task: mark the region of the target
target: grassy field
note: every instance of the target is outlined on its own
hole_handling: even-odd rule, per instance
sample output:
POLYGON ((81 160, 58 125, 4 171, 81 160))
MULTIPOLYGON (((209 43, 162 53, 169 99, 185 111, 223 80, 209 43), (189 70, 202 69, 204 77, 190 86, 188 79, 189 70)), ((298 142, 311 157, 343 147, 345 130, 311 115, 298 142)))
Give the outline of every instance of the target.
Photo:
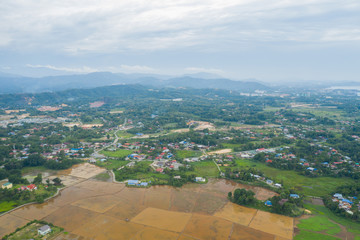
POLYGON ((187 158, 196 157, 201 155, 201 152, 199 151, 183 150, 180 150, 176 151, 175 155, 180 158, 183 159, 183 158, 187 158))
POLYGON ((101 151, 100 153, 105 155, 105 156, 117 158, 122 158, 127 156, 131 154, 132 152, 133 154, 133 151, 124 149, 119 149, 121 150, 113 151, 101 151))
POLYGON ((39 235, 37 229, 44 225, 45 224, 39 223, 33 223, 17 231, 7 238, 5 239, 12 240, 16 240, 33 239, 37 240, 44 239, 52 239, 57 235, 63 231, 63 229, 59 227, 53 226, 51 226, 51 232, 46 235, 45 234, 46 238, 44 238, 44 236, 39 235))
POLYGON ((119 131, 115 134, 120 138, 130 138, 134 136, 136 136, 132 134, 124 131, 119 131))
POLYGON ((342 232, 342 230, 339 224, 346 228, 347 231, 352 233, 356 239, 360 239, 360 224, 352 221, 352 220, 340 217, 337 216, 324 206, 311 204, 305 204, 305 208, 310 210, 312 212, 313 216, 309 218, 300 220, 300 223, 296 226, 299 228, 300 232, 295 236, 294 240, 330 239, 328 240, 336 239, 340 239, 338 234, 342 232))
POLYGON ((176 128, 177 124, 178 123, 168 123, 164 125, 163 128, 166 129, 172 129, 176 128))
POLYGON ((113 159, 109 159, 106 161, 102 162, 98 161, 96 164, 96 165, 107 169, 110 170, 115 169, 113 168, 117 169, 127 164, 128 163, 130 162, 128 161, 113 159))
POLYGON ((37 173, 46 172, 44 171, 52 172, 50 171, 56 172, 53 170, 47 169, 46 167, 42 166, 37 166, 35 167, 25 167, 21 169, 22 175, 28 175, 26 174, 36 175, 37 173))
POLYGON ((107 172, 105 173, 101 173, 95 176, 95 179, 101 181, 105 181, 105 182, 109 180, 110 178, 109 174, 107 172))
POLYGON ((293 108, 292 110, 296 112, 310 113, 320 117, 337 118, 341 118, 344 113, 344 112, 338 109, 334 108, 328 108, 324 107, 318 108, 310 108, 301 107, 297 108, 293 108))
POLYGON ((294 238, 294 240, 317 240, 315 239, 322 240, 342 240, 339 238, 327 235, 320 234, 318 233, 310 232, 305 230, 301 230, 294 238))
MULTIPOLYGON (((56 189, 46 190, 44 186, 42 185, 37 185, 37 190, 28 193, 31 193, 27 199, 14 199, 14 201, 4 201, 4 199, 0 199, 0 213, 8 211, 16 207, 17 206, 36 201, 36 196, 42 196, 43 198, 47 198, 55 194, 56 193, 56 189)), ((16 189, 22 186, 24 186, 24 184, 15 184, 12 189, 16 189)))
POLYGON ((329 220, 326 216, 322 216, 318 215, 307 219, 300 220, 300 222, 297 226, 299 229, 304 230, 308 230, 316 232, 324 232, 330 235, 335 235, 341 232, 341 230, 340 226, 336 224, 329 220))
POLYGON ((8 211, 14 208, 12 207, 17 203, 13 201, 9 201, 11 202, 1 202, 0 205, 0 213, 8 211))
MULTIPOLYGON (((255 167, 263 172, 267 176, 271 178, 277 182, 283 182, 284 186, 291 188, 295 190, 300 193, 310 196, 316 196, 320 197, 328 194, 335 190, 339 186, 349 183, 354 183, 354 180, 349 178, 338 178, 324 177, 312 178, 306 177, 294 171, 282 170, 270 167, 263 163, 255 162, 250 160, 244 159, 236 159, 237 168, 244 168, 255 167)), ((225 169, 222 167, 223 171, 225 169)))
POLYGON ((234 144, 228 143, 224 143, 222 144, 224 148, 230 148, 234 151, 235 148, 240 148, 245 144, 234 144))
POLYGON ((189 174, 196 174, 197 176, 204 177, 217 177, 219 176, 219 172, 217 167, 216 166, 213 161, 202 161, 200 162, 192 163, 190 164, 194 166, 194 170, 193 172, 189 172, 189 174))
POLYGON ((353 233, 356 237, 360 238, 360 223, 353 222, 352 220, 345 218, 337 216, 324 206, 322 206, 311 204, 305 204, 304 206, 311 211, 317 215, 325 216, 327 218, 345 227, 348 231, 353 233))

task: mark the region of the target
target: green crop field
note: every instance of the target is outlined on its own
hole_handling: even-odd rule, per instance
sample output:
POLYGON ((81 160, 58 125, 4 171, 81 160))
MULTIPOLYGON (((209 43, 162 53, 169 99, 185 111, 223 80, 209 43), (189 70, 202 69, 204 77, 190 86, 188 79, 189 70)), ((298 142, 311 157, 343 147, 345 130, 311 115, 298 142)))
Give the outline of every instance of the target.
POLYGON ((306 219, 300 220, 300 222, 297 226, 299 229, 304 230, 309 230, 317 232, 323 232, 323 231, 330 235, 334 235, 339 233, 342 231, 341 230, 340 226, 334 223, 324 216, 316 216, 306 219))
POLYGON ((330 240, 335 239, 340 239, 339 236, 343 236, 346 232, 341 232, 344 228, 354 236, 355 239, 360 239, 360 224, 352 221, 352 220, 340 217, 337 216, 324 206, 311 204, 305 204, 304 207, 312 212, 313 216, 309 218, 300 220, 300 223, 296 226, 301 232, 297 233, 294 239, 297 240, 328 239, 330 240), (345 227, 342 229, 341 226, 345 227))
POLYGON ((117 158, 121 158, 125 157, 129 155, 134 152, 132 150, 120 149, 121 150, 113 151, 101 151, 100 153, 105 155, 105 156, 117 158))
POLYGON ((327 235, 325 235, 317 233, 307 231, 303 230, 301 230, 294 238, 294 240, 317 240, 315 239, 322 240, 340 240, 340 238, 335 237, 327 235))
POLYGON ((294 171, 282 170, 274 168, 268 166, 264 163, 257 162, 246 159, 236 159, 237 168, 244 168, 255 167, 261 171, 267 176, 273 179, 277 182, 283 182, 284 186, 294 189, 300 193, 310 196, 316 196, 320 197, 328 194, 335 190, 339 186, 349 183, 354 183, 354 180, 349 178, 337 178, 325 177, 311 178, 301 175, 294 171))
POLYGON ((180 150, 176 151, 175 155, 180 158, 183 159, 183 158, 187 158, 196 157, 201 155, 201 152, 199 151, 183 150, 180 150))
POLYGON ((14 208, 13 206, 18 203, 14 202, 15 201, 4 201, 6 202, 1 202, 0 205, 0 213, 8 211, 14 208))
POLYGON ((235 148, 240 148, 245 144, 236 144, 228 143, 224 143, 222 144, 224 148, 230 148, 234 151, 235 148))
POLYGON ((120 138, 130 138, 134 136, 136 136, 132 134, 127 132, 122 131, 118 131, 117 133, 116 131, 116 135, 120 138))
POLYGON ((336 215, 324 206, 322 206, 311 204, 305 204, 304 207, 310 210, 314 213, 325 217, 343 226, 350 232, 354 234, 355 236, 360 237, 360 224, 346 218, 340 217, 336 215))
POLYGON ((116 169, 117 169, 127 164, 128 163, 130 162, 128 161, 113 159, 107 159, 106 161, 102 162, 99 161, 95 164, 101 167, 103 167, 109 170, 116 169))
POLYGON ((107 172, 105 173, 101 173, 97 175, 94 177, 96 180, 103 181, 108 181, 110 178, 109 174, 107 172))
POLYGON ((214 162, 212 161, 202 161, 200 162, 192 163, 190 164, 194 166, 194 172, 190 172, 189 174, 196 174, 197 176, 206 177, 218 177, 219 175, 219 171, 214 162))

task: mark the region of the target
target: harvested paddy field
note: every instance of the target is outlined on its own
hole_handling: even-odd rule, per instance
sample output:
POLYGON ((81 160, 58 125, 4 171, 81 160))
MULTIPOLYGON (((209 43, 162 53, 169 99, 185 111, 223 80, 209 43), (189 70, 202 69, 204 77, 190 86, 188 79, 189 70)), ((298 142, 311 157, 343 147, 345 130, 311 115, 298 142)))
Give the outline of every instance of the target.
POLYGON ((293 233, 293 222, 294 222, 293 218, 275 214, 265 212, 258 210, 257 213, 254 218, 251 222, 249 226, 252 228, 259 230, 279 236, 288 239, 292 239, 293 233))
MULTIPOLYGON (((42 204, 34 204, 17 209, 0 217, 0 232, 1 236, 9 233, 33 219, 44 220, 65 229, 68 234, 61 233, 54 239, 131 239, 135 240, 144 239, 178 239, 187 240, 202 239, 206 240, 211 239, 292 239, 293 233, 293 219, 244 207, 230 203, 227 199, 227 192, 246 186, 229 181, 210 179, 208 184, 188 184, 181 188, 175 188, 167 186, 158 186, 147 188, 128 188, 119 183, 100 182, 90 178, 100 171, 96 170, 82 176, 81 181, 62 190, 58 196, 42 204)), ((273 196, 276 194, 268 190, 259 188, 257 192, 261 196, 273 196)), ((78 170, 68 171, 69 175, 75 173, 78 177, 80 172, 88 172, 78 170)))
POLYGON ((104 169, 98 167, 92 164, 86 163, 82 164, 81 164, 74 166, 74 167, 67 170, 61 171, 57 174, 62 175, 68 175, 76 177, 81 178, 87 179, 95 176, 99 174, 100 173, 104 172, 104 169))
POLYGON ((227 220, 240 224, 244 226, 248 226, 253 218, 256 214, 257 210, 255 209, 244 207, 230 202, 225 205, 226 206, 214 214, 214 216, 226 219, 227 220))
POLYGON ((185 234, 201 239, 227 239, 230 235, 233 223, 229 221, 219 218, 211 216, 197 214, 193 214, 184 231, 185 234))
POLYGON ((134 218, 133 217, 132 222, 141 224, 158 228, 175 232, 181 232, 185 227, 191 217, 191 214, 172 211, 168 211, 160 209, 152 208, 147 208, 134 218))
POLYGON ((48 203, 47 201, 46 203, 40 204, 33 204, 21 207, 22 208, 18 209, 22 211, 16 211, 12 214, 14 215, 23 218, 27 220, 32 220, 41 219, 45 217, 59 209, 59 207, 48 203))
POLYGON ((24 225, 29 221, 20 217, 14 216, 16 215, 7 214, 0 217, 0 236, 3 236, 12 232, 16 229, 24 225))

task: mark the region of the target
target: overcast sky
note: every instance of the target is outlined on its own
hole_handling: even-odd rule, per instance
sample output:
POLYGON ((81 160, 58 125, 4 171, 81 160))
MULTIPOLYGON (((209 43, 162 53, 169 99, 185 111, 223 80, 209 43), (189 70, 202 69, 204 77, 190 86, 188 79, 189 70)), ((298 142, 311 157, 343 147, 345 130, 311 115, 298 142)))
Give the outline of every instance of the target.
POLYGON ((360 81, 360 0, 178 0, 174 1, 166 0, 64 0, 60 1, 40 0, 0 0, 0 71, 25 75, 66 74, 86 73, 96 71, 104 71, 132 73, 179 74, 201 72, 208 72, 235 79, 255 78, 263 81, 292 80, 353 80, 360 81))

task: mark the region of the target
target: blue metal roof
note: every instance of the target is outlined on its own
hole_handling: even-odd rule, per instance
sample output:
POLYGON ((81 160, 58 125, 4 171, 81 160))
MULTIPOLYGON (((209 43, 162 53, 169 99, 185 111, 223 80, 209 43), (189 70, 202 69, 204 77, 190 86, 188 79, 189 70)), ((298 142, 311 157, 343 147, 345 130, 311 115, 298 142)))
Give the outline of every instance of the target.
POLYGON ((128 185, 137 185, 139 182, 139 180, 128 180, 128 185))

